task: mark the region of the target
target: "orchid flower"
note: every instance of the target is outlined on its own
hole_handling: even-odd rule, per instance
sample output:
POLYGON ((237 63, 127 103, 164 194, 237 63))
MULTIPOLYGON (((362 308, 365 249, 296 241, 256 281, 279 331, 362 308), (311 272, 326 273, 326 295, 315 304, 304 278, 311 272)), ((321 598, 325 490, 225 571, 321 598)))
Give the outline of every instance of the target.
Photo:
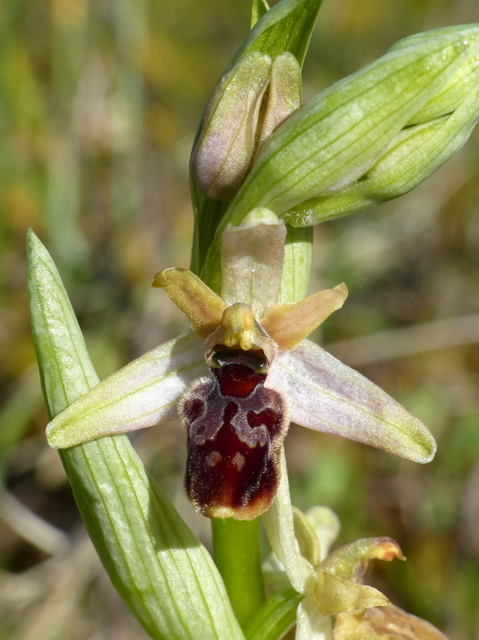
POLYGON ((335 513, 327 507, 318 506, 310 508, 305 514, 293 507, 294 522, 287 552, 272 539, 274 555, 270 566, 274 567, 280 559, 279 567, 283 569, 291 582, 304 597, 298 606, 296 626, 296 640, 331 640, 336 637, 336 624, 333 631, 333 623, 332 616, 346 620, 349 614, 356 614, 372 608, 382 608, 391 604, 388 598, 375 588, 363 584, 363 576, 371 559, 378 559, 390 561, 396 558, 405 559, 396 541, 386 537, 360 539, 331 551, 330 548, 339 534, 340 524, 335 513))
POLYGON ((162 287, 185 313, 192 324, 192 330, 148 352, 99 384, 53 419, 47 428, 48 441, 52 447, 65 448, 100 437, 153 426, 175 417, 177 403, 184 424, 188 431, 187 492, 195 507, 205 515, 220 518, 252 519, 267 510, 274 498, 280 478, 280 455, 289 421, 309 428, 346 437, 422 463, 428 462, 435 454, 435 442, 423 424, 377 386, 333 357, 306 337, 334 311, 342 306, 347 294, 345 285, 321 291, 293 304, 278 304, 284 255, 285 226, 270 210, 256 208, 238 227, 228 226, 222 239, 222 297, 215 294, 196 276, 187 270, 167 269, 155 276, 154 286, 162 287), (214 377, 205 379, 210 369, 214 377))
POLYGON ((290 526, 282 531, 283 546, 278 545, 278 538, 271 537, 274 552, 269 563, 271 580, 278 582, 284 574, 304 597, 298 606, 297 613, 295 640, 398 640, 402 638, 410 640, 448 640, 445 636, 429 623, 392 605, 387 597, 377 589, 364 584, 364 575, 371 560, 376 559, 391 561, 395 559, 405 560, 398 543, 390 537, 379 537, 360 539, 330 551, 331 547, 339 534, 340 526, 339 519, 330 508, 316 505, 303 513, 289 504, 289 494, 283 492, 278 501, 282 503, 283 512, 292 514, 290 526))

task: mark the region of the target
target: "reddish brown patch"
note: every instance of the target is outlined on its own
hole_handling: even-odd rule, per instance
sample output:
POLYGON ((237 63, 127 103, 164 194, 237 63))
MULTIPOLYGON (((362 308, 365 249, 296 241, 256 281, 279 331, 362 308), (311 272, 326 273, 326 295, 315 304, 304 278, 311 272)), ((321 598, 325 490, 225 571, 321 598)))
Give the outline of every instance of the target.
POLYGON ((195 382, 185 395, 179 409, 188 432, 188 448, 185 483, 187 493, 194 506, 203 514, 210 517, 233 517, 237 519, 252 519, 266 510, 274 498, 279 480, 278 455, 288 424, 283 397, 276 391, 265 388, 266 374, 257 372, 256 368, 263 365, 257 354, 222 347, 218 367, 212 367, 213 378, 195 382))

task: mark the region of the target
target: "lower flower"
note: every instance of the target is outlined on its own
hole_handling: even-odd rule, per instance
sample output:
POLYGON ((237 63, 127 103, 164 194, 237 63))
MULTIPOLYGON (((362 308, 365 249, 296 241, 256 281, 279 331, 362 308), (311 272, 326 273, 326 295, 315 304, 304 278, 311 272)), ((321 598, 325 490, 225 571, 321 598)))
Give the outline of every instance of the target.
POLYGON ((288 521, 291 510, 287 488, 283 487, 274 509, 279 516, 274 523, 269 515, 266 524, 276 560, 270 561, 269 568, 276 568, 280 576, 284 574, 304 597, 298 606, 295 640, 448 640, 444 635, 427 622, 392 605, 386 596, 376 589, 364 584, 364 575, 371 560, 378 559, 390 561, 396 558, 405 560, 396 541, 386 537, 361 539, 329 551, 339 532, 339 522, 335 514, 328 507, 313 507, 304 514, 293 507, 294 523, 288 521))

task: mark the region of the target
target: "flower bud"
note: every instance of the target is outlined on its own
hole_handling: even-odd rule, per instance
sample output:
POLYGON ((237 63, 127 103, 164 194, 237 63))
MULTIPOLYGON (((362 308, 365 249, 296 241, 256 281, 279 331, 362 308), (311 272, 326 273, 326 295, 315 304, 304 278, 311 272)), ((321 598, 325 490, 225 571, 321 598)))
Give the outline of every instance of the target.
POLYGON ((371 207, 405 194, 417 186, 456 153, 465 143, 479 120, 479 88, 475 87, 474 91, 468 95, 453 113, 439 117, 427 122, 405 128, 394 137, 390 144, 374 165, 359 179, 338 192, 311 199, 292 209, 287 214, 287 221, 294 225, 305 226, 371 207))
POLYGON ((240 186, 249 167, 254 149, 257 125, 262 99, 268 84, 271 65, 271 59, 268 55, 253 51, 240 60, 220 81, 206 109, 201 130, 192 154, 191 165, 193 176, 199 188, 208 198, 226 200, 230 199, 240 186))
POLYGON ((194 180, 203 194, 209 198, 229 201, 239 189, 252 163, 254 156, 274 130, 294 111, 299 108, 301 100, 301 70, 296 58, 290 53, 282 53, 272 61, 269 56, 256 51, 246 55, 222 78, 215 91, 206 110, 201 129, 192 154, 191 167, 194 180))
POLYGON ((479 66, 478 41, 478 24, 447 27, 413 35, 402 40, 391 47, 388 51, 395 51, 407 47, 424 46, 434 38, 440 38, 444 40, 454 38, 461 39, 462 44, 469 46, 469 54, 464 58, 464 62, 455 74, 446 81, 437 93, 420 108, 408 121, 408 125, 426 122, 443 115, 452 113, 462 102, 467 95, 477 87, 479 66))
MULTIPOLYGON (((449 114, 460 107, 465 93, 477 85, 479 50, 479 26, 457 27, 419 35, 399 43, 380 58, 360 71, 333 85, 304 105, 283 123, 266 143, 226 214, 227 221, 236 224, 254 207, 267 207, 285 220, 295 225, 310 225, 322 220, 323 216, 305 215, 302 219, 299 212, 310 208, 304 205, 313 199, 344 191, 371 170, 405 127, 449 114)), ((423 177, 450 156, 437 157, 437 165, 431 150, 431 159, 422 169, 423 177)), ((459 119, 456 129, 449 135, 449 140, 460 146, 464 120, 459 119)), ((469 105, 469 115, 475 107, 469 105)), ((411 162, 410 168, 413 173, 415 168, 411 162)))

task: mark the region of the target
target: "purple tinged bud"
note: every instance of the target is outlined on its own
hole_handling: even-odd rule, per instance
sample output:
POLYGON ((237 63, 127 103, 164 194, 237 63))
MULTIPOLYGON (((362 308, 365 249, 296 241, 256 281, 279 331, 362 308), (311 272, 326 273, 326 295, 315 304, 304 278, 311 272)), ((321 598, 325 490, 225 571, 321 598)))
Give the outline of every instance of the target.
POLYGON ((268 55, 256 51, 246 55, 220 80, 206 109, 199 135, 192 153, 191 164, 192 175, 197 185, 204 195, 212 199, 230 201, 241 186, 256 156, 266 141, 282 122, 301 106, 301 68, 295 57, 287 52, 280 54, 272 61, 268 55))
POLYGON ((268 85, 272 61, 268 55, 257 52, 252 52, 242 59, 221 79, 214 92, 206 109, 200 133, 192 153, 191 168, 194 179, 202 192, 209 198, 229 201, 240 187, 250 165, 255 147, 257 126, 262 100, 268 85))

